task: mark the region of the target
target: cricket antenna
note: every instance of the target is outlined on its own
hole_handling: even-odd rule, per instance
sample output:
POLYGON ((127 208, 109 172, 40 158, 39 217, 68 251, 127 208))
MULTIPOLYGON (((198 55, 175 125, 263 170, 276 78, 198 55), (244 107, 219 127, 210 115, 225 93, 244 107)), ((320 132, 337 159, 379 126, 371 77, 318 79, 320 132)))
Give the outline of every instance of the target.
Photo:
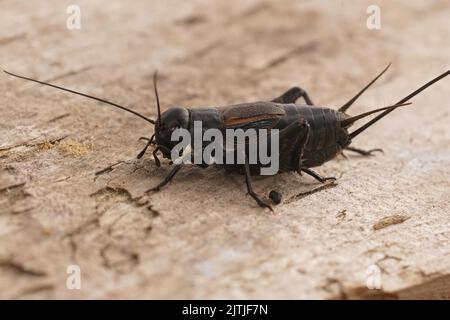
POLYGON ((338 109, 338 111, 343 112, 345 112, 361 95, 387 71, 391 65, 391 63, 389 63, 385 69, 379 74, 368 84, 353 97, 346 103, 338 109))
POLYGON ((158 124, 160 127, 161 123, 161 111, 160 104, 157 87, 157 81, 158 71, 156 70, 153 76, 153 82, 155 95, 157 104, 158 116, 158 124))
MULTIPOLYGON (((450 74, 450 70, 447 70, 447 71, 443 73, 435 78, 431 80, 413 92, 396 103, 395 105, 398 105, 403 104, 430 86, 439 81, 450 74)), ((369 127, 378 121, 397 108, 399 106, 396 106, 389 109, 378 115, 367 123, 350 134, 349 137, 352 139, 361 133, 369 127)))
POLYGON ((125 107, 109 101, 101 98, 96 97, 76 91, 49 83, 30 78, 23 76, 17 75, 9 72, 5 70, 3 70, 6 74, 19 78, 30 81, 34 82, 51 87, 78 95, 91 99, 110 105, 128 112, 133 114, 145 120, 150 123, 155 124, 155 121, 137 112, 125 107))

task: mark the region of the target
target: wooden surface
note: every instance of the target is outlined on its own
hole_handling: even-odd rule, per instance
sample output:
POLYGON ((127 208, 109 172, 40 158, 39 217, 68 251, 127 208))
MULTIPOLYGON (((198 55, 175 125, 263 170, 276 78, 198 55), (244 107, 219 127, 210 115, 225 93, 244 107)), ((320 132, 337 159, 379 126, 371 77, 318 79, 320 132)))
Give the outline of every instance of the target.
MULTIPOLYGON (((148 153, 141 161, 134 158, 143 146, 138 137, 151 135, 154 129, 144 121, 95 102, 0 75, 0 298, 369 298, 450 298, 450 227, 449 212, 450 144, 449 113, 450 79, 442 81, 413 100, 414 106, 397 111, 353 141, 355 146, 366 148, 382 147, 386 153, 368 158, 351 155, 339 157, 317 170, 322 174, 338 176, 337 185, 303 196, 321 186, 308 177, 289 174, 256 179, 255 190, 265 196, 272 188, 284 193, 284 200, 272 214, 259 208, 247 194, 243 178, 212 169, 189 168, 182 171, 168 188, 143 202, 143 192, 160 181, 170 169, 166 161, 159 170, 148 153), (67 266, 75 264, 81 268, 81 290, 66 289, 67 266), (369 290, 366 285, 373 267, 381 272, 381 290, 369 290)), ((388 73, 348 111, 352 115, 394 102, 450 67, 450 7, 446 1, 378 1, 381 9, 381 30, 368 30, 366 26, 368 1, 179 1, 78 1, 82 14, 80 31, 66 29, 66 1, 0 1, 0 65, 5 69, 97 95, 131 107, 152 117, 156 114, 151 77, 156 68, 160 73, 160 98, 163 106, 215 106, 275 98, 293 84, 306 88, 317 105, 339 107, 389 63, 394 63, 388 73)))

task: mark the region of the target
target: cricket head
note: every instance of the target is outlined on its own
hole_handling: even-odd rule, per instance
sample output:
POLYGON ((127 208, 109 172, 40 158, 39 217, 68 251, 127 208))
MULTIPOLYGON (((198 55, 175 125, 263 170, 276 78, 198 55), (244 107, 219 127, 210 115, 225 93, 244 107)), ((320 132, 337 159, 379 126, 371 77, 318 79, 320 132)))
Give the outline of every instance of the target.
POLYGON ((157 106, 158 116, 157 122, 155 120, 154 136, 158 150, 160 150, 165 158, 170 158, 172 150, 178 141, 172 141, 172 134, 177 129, 188 129, 190 114, 188 109, 183 107, 172 107, 162 113, 161 110, 157 86, 157 72, 155 72, 153 78, 154 89, 157 106))
POLYGON ((159 146, 161 151, 165 157, 170 157, 170 152, 174 146, 179 142, 177 140, 173 141, 172 136, 173 132, 177 129, 188 129, 189 123, 189 112, 187 108, 181 107, 172 107, 158 115, 158 120, 155 124, 155 138, 157 146, 159 146))

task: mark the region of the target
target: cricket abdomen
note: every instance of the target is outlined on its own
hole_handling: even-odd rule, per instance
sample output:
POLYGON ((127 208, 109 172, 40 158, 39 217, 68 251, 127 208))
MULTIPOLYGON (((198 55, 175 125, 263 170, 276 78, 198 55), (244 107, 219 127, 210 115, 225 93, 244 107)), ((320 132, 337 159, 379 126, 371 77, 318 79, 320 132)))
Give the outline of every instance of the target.
POLYGON ((300 117, 302 117, 309 123, 310 127, 309 137, 302 158, 302 166, 307 167, 314 167, 319 166, 335 157, 345 147, 350 143, 347 130, 341 127, 341 114, 337 111, 329 108, 291 104, 287 104, 283 106, 286 114, 280 121, 277 126, 280 130, 300 117))

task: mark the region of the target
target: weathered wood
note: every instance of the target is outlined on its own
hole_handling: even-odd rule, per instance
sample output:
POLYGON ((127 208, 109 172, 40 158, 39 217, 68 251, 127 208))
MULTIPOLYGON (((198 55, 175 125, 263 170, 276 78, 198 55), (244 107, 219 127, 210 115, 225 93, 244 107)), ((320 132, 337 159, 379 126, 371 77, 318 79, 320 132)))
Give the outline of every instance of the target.
MULTIPOLYGON (((338 176, 337 186, 324 188, 308 177, 291 174, 255 179, 256 192, 267 195, 272 188, 283 193, 283 201, 272 215, 260 209, 245 192, 244 178, 212 169, 183 169, 170 186, 146 199, 142 193, 159 182, 169 170, 167 161, 158 169, 149 155, 140 160, 134 159, 143 145, 137 137, 151 135, 154 129, 142 120, 91 101, 1 75, 0 83, 0 298, 363 298, 374 297, 399 298, 450 297, 450 236, 448 191, 450 186, 449 117, 450 82, 444 81, 414 99, 414 107, 396 111, 355 140, 355 146, 367 148, 383 147, 386 153, 368 158, 350 155, 339 158, 318 169, 321 174, 338 176), (81 290, 66 289, 66 268, 72 264, 80 265, 82 277, 81 290), (381 290, 370 290, 371 278, 376 270, 381 270, 381 290)), ((79 1, 82 13, 81 30, 67 30, 64 3, 56 0, 43 2, 25 1, 0 1, 0 66, 10 71, 47 80, 121 103, 149 116, 156 116, 151 77, 156 68, 160 73, 160 96, 162 105, 206 106, 272 99, 296 84, 308 90, 316 104, 340 106, 390 61, 394 62, 389 73, 348 111, 351 115, 391 103, 448 68, 450 50, 448 17, 450 9, 444 2, 402 1, 379 1, 383 18, 380 30, 367 30, 365 10, 371 2, 329 2, 225 1, 213 4, 201 0, 170 2, 134 1, 132 7, 120 1, 79 1)))

